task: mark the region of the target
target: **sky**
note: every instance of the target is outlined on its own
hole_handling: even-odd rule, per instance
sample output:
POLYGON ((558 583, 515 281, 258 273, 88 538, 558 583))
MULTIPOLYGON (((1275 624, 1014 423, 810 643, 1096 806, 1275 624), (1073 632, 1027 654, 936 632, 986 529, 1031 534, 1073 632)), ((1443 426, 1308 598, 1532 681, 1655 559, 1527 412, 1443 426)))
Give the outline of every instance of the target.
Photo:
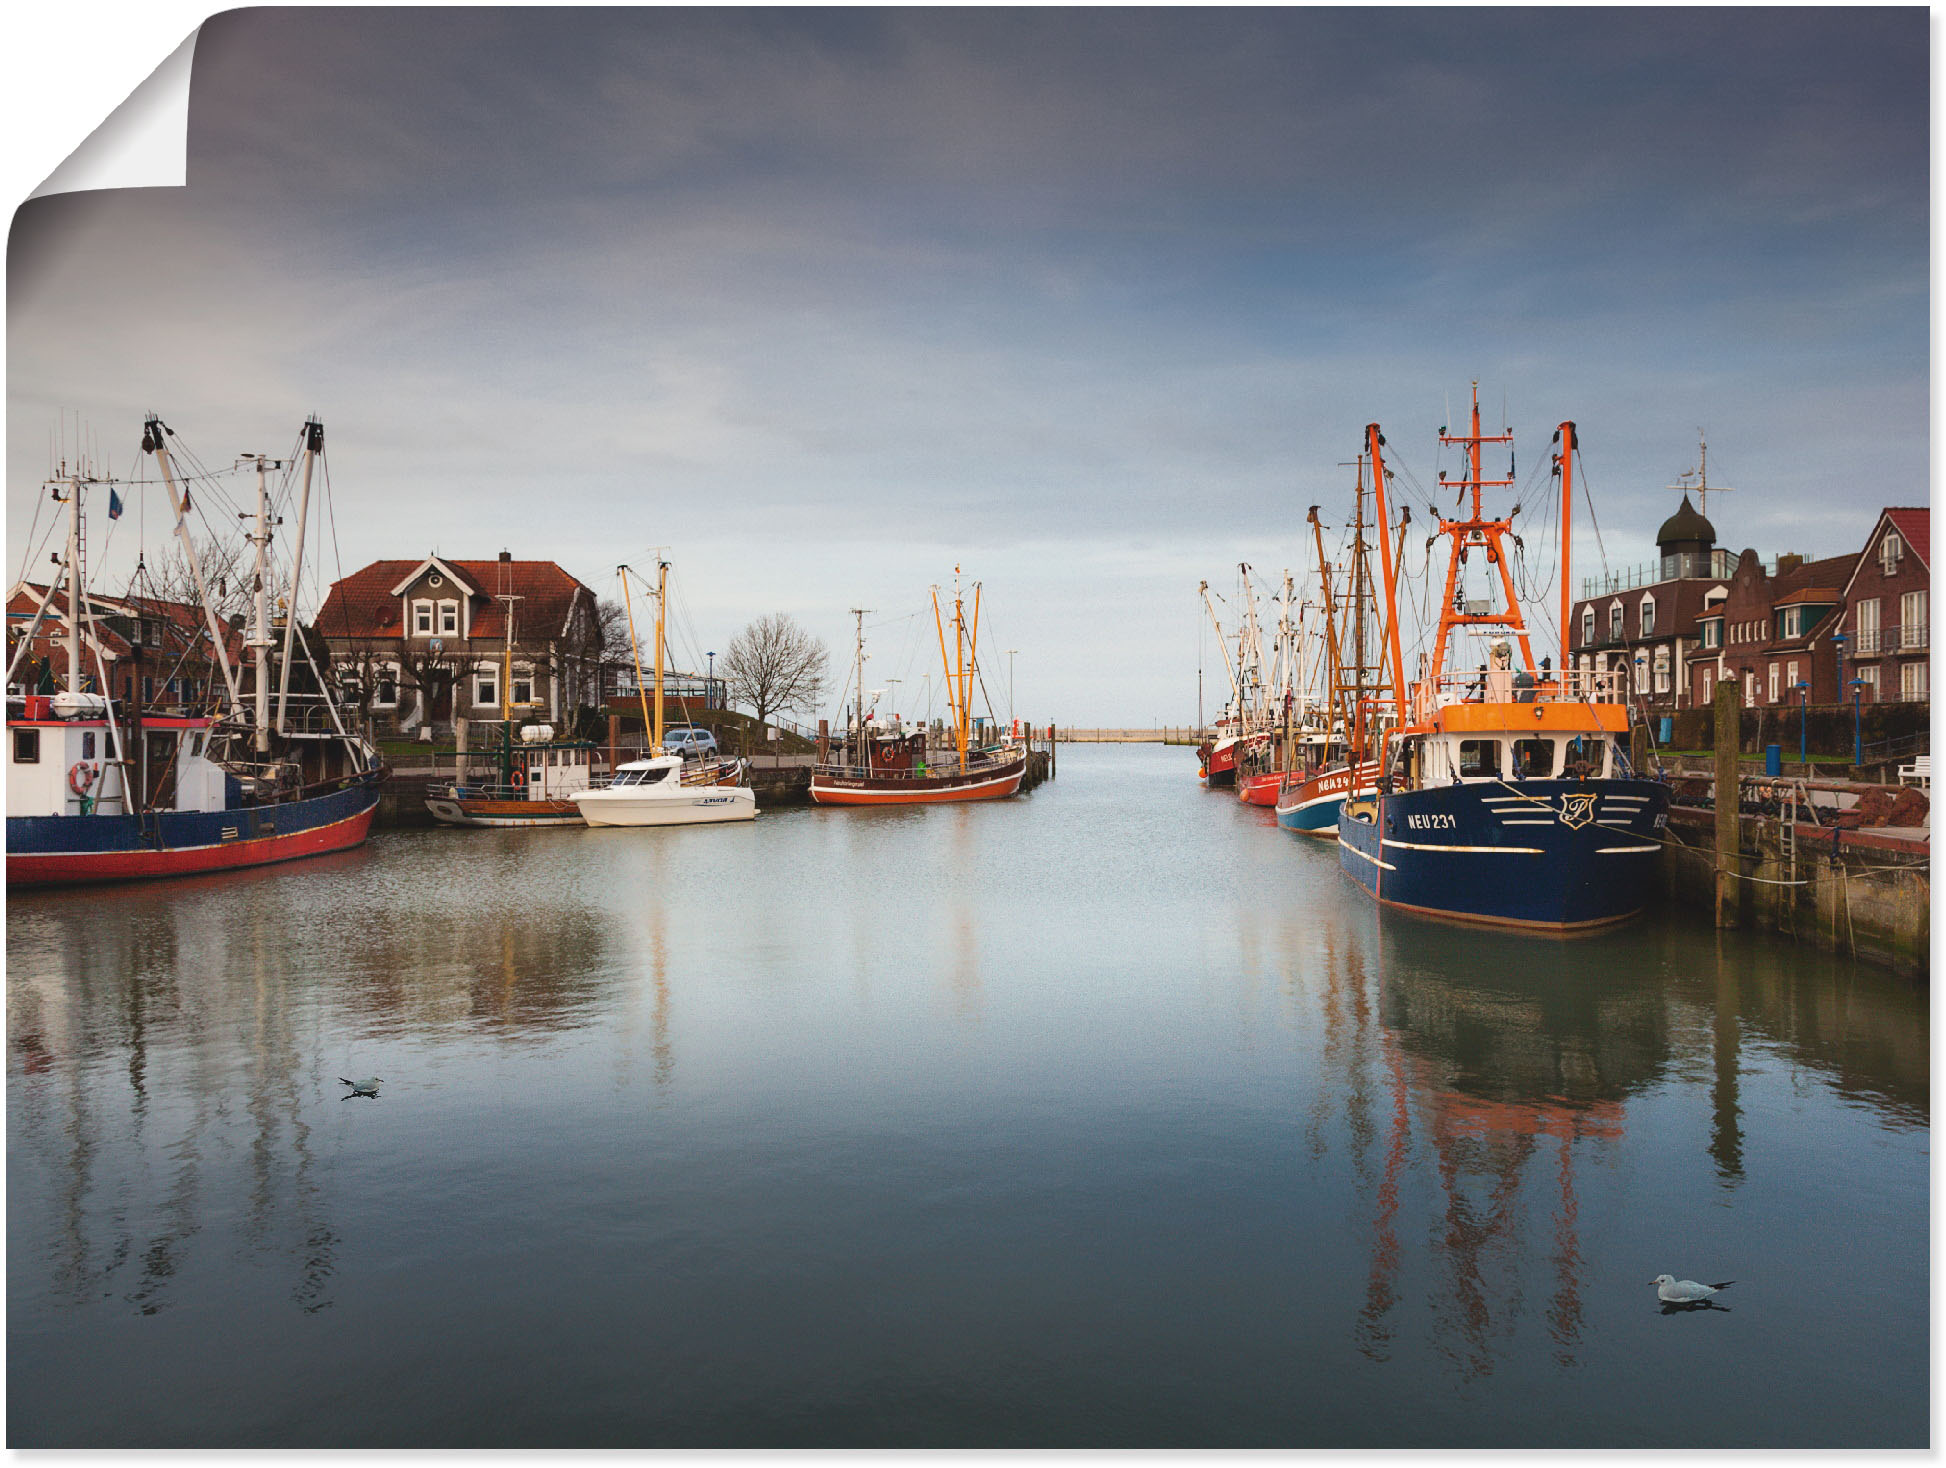
MULTIPOLYGON (((911 713, 933 664, 913 630, 957 565, 984 585, 982 647, 995 712, 1075 725, 1183 724, 1215 711, 1222 675, 1196 589, 1209 580, 1230 626, 1239 561, 1263 581, 1310 572, 1306 509, 1341 526, 1368 421, 1418 483, 1435 483, 1436 439, 1477 379, 1490 426, 1511 424, 1526 498, 1545 497, 1549 435, 1574 419, 1601 539, 1577 527, 1576 572, 1646 560, 1706 427, 1720 543, 1825 556, 1859 548, 1880 505, 1929 503, 1929 22, 1926 10, 229 10, 226 11, 203 24, 192 74, 186 187, 52 195, 17 210, 7 253, 7 556, 18 574, 62 413, 132 471, 143 413, 157 410, 211 467, 289 447, 307 413, 326 422, 336 528, 324 573, 429 553, 555 559, 602 595, 666 547, 681 601, 679 656, 715 649, 758 614, 789 611, 849 663, 853 607, 869 608, 867 681, 911 713)), ((126 519, 100 566, 110 585, 136 543, 126 519)))

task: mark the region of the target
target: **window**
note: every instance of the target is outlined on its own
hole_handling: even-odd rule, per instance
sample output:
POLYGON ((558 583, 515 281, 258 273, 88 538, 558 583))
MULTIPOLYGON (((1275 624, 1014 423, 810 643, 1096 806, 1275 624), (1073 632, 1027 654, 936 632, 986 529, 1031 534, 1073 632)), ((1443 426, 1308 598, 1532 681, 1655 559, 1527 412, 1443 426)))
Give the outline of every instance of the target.
POLYGON ((144 675, 142 681, 142 701, 145 706, 152 704, 154 699, 154 679, 152 675, 144 675))
POLYGON ((1699 703, 1709 704, 1713 699, 1712 676, 1712 670, 1705 668, 1701 673, 1699 703))
POLYGON ((496 706, 500 703, 498 670, 490 665, 482 665, 476 673, 474 702, 476 706, 496 706))
POLYGON ((1577 778, 1603 778, 1605 771, 1606 752, 1609 744, 1606 740, 1590 736, 1580 736, 1568 741, 1565 747, 1563 768, 1564 772, 1577 778))
POLYGON ((1514 775, 1519 779, 1551 777, 1554 772, 1554 746, 1551 739, 1538 738, 1516 739, 1512 745, 1514 775))
POLYGON ((1904 594, 1901 598, 1901 623, 1899 631, 1899 646, 1906 650, 1927 648, 1929 639, 1929 592, 1921 590, 1904 594))
POLYGON ((1880 702, 1879 681, 1879 667, 1875 664, 1857 668, 1856 678, 1863 686, 1864 701, 1875 703, 1880 702))
POLYGON ((442 636, 457 636, 459 631, 459 609, 457 601, 442 601, 439 605, 439 629, 442 636))
POLYGON ((1634 665, 1634 687, 1637 694, 1645 694, 1649 692, 1649 666, 1646 658, 1639 658, 1634 665))
POLYGON ((201 733, 195 733, 190 736, 188 753, 193 758, 201 755, 204 748, 205 736, 201 733))
POLYGON ((1888 530, 1880 544, 1880 561, 1883 575, 1888 577, 1896 575, 1899 569, 1903 548, 1902 541, 1896 532, 1888 530))
POLYGON ((1653 597, 1645 596, 1640 603, 1640 637, 1646 639, 1655 636, 1655 620, 1656 606, 1653 597))
POLYGON ((1855 605, 1853 615, 1854 642, 1853 651, 1858 657, 1874 654, 1880 651, 1880 600, 1875 597, 1860 601, 1855 605))
POLYGON ((1791 606, 1780 610, 1777 615, 1778 637, 1782 639, 1793 639, 1801 635, 1804 610, 1803 606, 1791 606))
POLYGON ((17 764, 34 764, 40 761, 40 730, 36 728, 16 728, 13 732, 13 744, 12 761, 17 764))
POLYGON ((1756 692, 1755 675, 1754 670, 1745 670, 1743 676, 1743 702, 1745 706, 1754 706, 1756 700, 1755 696, 1756 692))
POLYGON ((396 664, 381 664, 374 669, 375 684, 372 702, 373 708, 392 708, 398 705, 398 669, 396 664))
POLYGON ((1654 691, 1658 694, 1668 694, 1671 689, 1671 678, 1669 650, 1665 645, 1657 648, 1654 658, 1653 668, 1654 674, 1654 691))
POLYGON ((1499 741, 1495 739, 1460 740, 1460 765, 1459 772, 1462 779, 1499 776, 1500 751, 1499 741))
POLYGON ((1610 640, 1620 642, 1624 637, 1624 611, 1621 603, 1618 601, 1610 605, 1610 640))
POLYGON ((413 630, 415 636, 430 636, 433 630, 433 604, 428 601, 418 601, 413 603, 413 630))
POLYGON ((1722 643, 1723 622, 1721 618, 1709 618, 1701 621, 1700 626, 1701 646, 1708 648, 1720 647, 1722 643))
POLYGON ((1768 696, 1770 704, 1775 704, 1779 701, 1780 675, 1779 665, 1775 662, 1771 662, 1768 666, 1768 696))
POLYGON ((83 731, 81 756, 83 760, 91 760, 95 758, 96 752, 96 735, 94 731, 83 731))
POLYGON ((1796 696, 1798 691, 1797 686, 1799 682, 1799 663, 1793 660, 1786 664, 1785 684, 1787 692, 1792 696, 1796 696))
POLYGON ((1900 670, 1900 693, 1902 701, 1923 702, 1929 700, 1929 664, 1925 661, 1902 663, 1900 670))
POLYGON ((1592 645, 1595 639, 1595 615, 1593 607, 1588 607, 1583 610, 1581 621, 1581 641, 1584 646, 1592 645))
POLYGON ((534 703, 533 690, 533 680, 531 672, 516 670, 510 683, 511 693, 511 702, 516 705, 530 705, 534 703))

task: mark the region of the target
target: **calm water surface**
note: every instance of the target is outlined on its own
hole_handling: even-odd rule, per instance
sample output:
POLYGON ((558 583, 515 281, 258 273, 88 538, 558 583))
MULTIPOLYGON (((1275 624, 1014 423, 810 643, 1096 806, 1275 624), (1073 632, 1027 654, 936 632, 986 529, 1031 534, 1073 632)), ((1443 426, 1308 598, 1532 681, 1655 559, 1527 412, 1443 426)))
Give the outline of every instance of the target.
POLYGON ((1929 1013, 1925 989, 1816 953, 1667 916, 1572 944, 1379 916, 1326 849, 1196 785, 1188 749, 1068 747, 1057 781, 1017 801, 962 809, 768 812, 740 829, 387 833, 356 853, 233 878, 11 899, 7 917, 8 1434, 11 1445, 1038 1444, 1178 1445, 1927 1444, 1929 1013), (1658 1273, 1735 1283, 1724 1311, 1663 1316, 1648 1281, 1658 1273), (337 1078, 377 1075, 379 1099, 347 1098, 337 1078))

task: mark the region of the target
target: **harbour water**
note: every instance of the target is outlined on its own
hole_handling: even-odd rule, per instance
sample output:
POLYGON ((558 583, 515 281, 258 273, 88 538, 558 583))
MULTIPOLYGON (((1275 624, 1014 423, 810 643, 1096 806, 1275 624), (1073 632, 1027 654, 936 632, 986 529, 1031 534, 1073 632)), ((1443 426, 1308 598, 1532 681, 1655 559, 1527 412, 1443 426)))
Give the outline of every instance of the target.
POLYGON ((1005 804, 905 810, 781 809, 728 829, 385 832, 357 852, 232 877, 11 898, 7 910, 8 1434, 11 1445, 1925 1445, 1928 1441, 1929 1000, 1924 986, 1759 935, 1719 934, 1676 910, 1580 941, 1508 936, 1377 913, 1324 845, 1278 832, 1271 814, 1198 789, 1188 749, 1065 746, 1057 780, 1005 804), (1650 1281, 1659 1273, 1733 1284, 1721 1310, 1663 1314, 1650 1281), (382 1077, 377 1098, 349 1096, 339 1077, 382 1077))

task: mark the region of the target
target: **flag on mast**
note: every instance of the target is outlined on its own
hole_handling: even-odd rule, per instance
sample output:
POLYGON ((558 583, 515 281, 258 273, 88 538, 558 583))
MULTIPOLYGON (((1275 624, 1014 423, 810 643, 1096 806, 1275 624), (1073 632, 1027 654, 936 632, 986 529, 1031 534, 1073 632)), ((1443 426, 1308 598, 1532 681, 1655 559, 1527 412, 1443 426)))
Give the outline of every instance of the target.
POLYGON ((109 492, 109 500, 108 517, 111 521, 120 518, 123 512, 123 501, 111 485, 109 492))

